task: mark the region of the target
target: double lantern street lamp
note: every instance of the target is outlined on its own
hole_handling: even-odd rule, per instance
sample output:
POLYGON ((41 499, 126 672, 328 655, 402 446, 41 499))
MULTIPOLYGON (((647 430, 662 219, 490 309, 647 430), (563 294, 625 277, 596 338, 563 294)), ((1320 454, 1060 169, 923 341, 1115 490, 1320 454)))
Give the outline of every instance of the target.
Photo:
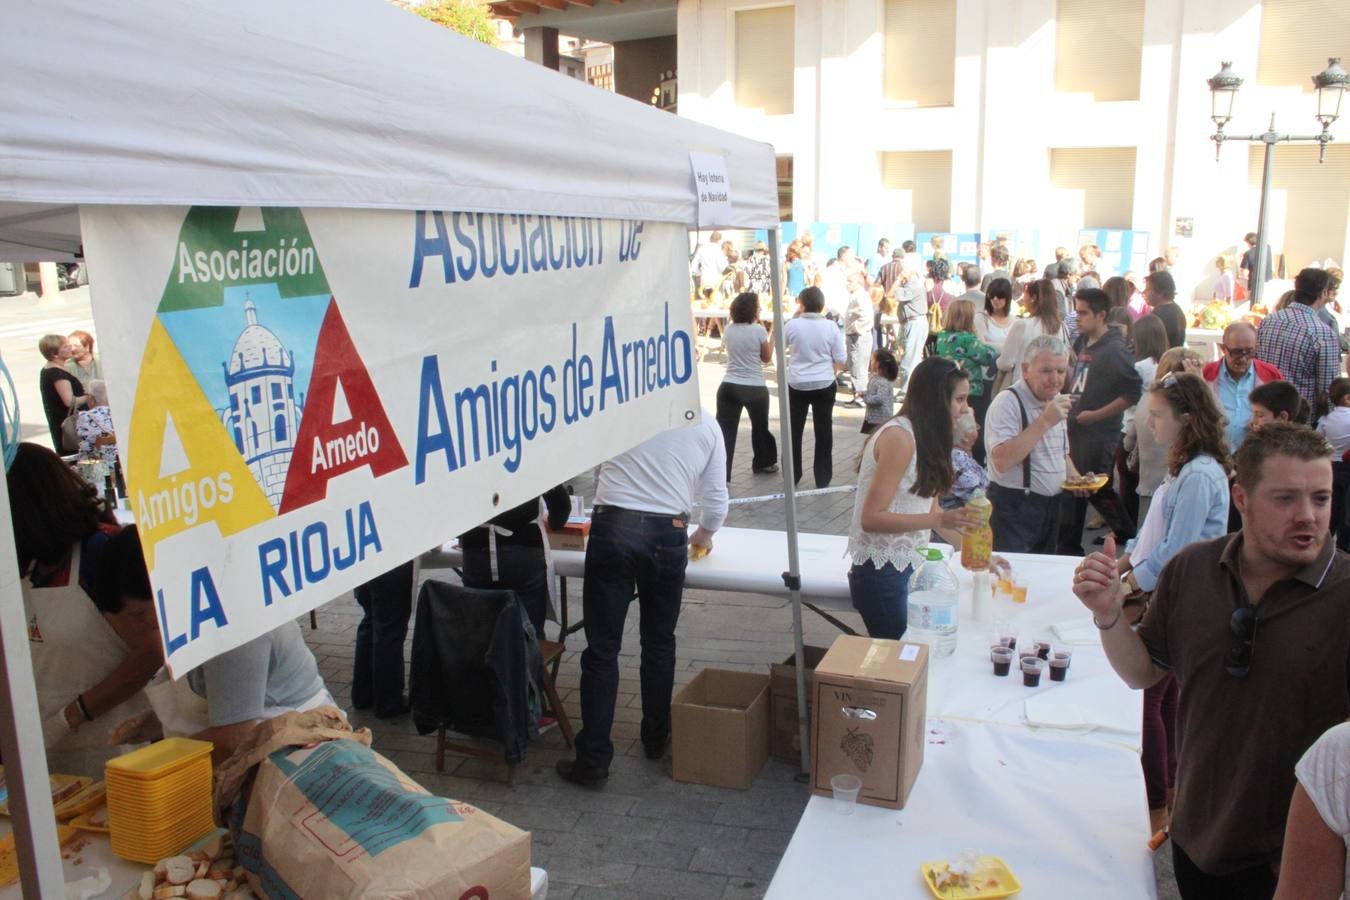
POLYGON ((1223 62, 1220 71, 1208 80, 1212 101, 1211 117, 1218 131, 1210 137, 1216 144, 1216 162, 1224 142, 1234 140, 1261 143, 1265 146, 1262 188, 1257 236, 1256 255, 1253 268, 1251 302, 1253 306, 1259 304, 1263 293, 1267 260, 1267 219, 1274 147, 1280 142, 1317 142, 1319 146, 1319 163, 1324 162, 1326 146, 1335 139, 1328 129, 1338 118, 1343 95, 1350 85, 1350 75, 1341 67, 1339 58, 1331 58, 1326 69, 1312 78, 1317 94, 1317 119, 1323 128, 1318 135, 1293 135, 1276 133, 1273 112, 1268 130, 1264 134, 1244 135, 1226 135, 1223 128, 1231 120, 1235 98, 1243 80, 1232 71, 1230 62, 1223 62))

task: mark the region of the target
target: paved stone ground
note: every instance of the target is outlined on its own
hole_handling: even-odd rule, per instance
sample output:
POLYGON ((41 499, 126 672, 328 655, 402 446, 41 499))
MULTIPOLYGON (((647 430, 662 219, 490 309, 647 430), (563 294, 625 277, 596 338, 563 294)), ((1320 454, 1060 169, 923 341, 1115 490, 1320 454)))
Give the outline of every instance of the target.
MULTIPOLYGON (((643 759, 639 737, 637 613, 628 620, 614 733, 619 752, 603 789, 581 789, 561 781, 552 771, 556 760, 570 754, 556 728, 533 745, 512 789, 504 784, 504 768, 494 763, 449 756, 444 774, 434 772, 434 736, 418 737, 407 718, 378 722, 355 712, 352 721, 373 727, 376 747, 433 792, 471 802, 533 833, 533 863, 548 870, 551 898, 753 898, 764 894, 808 797, 804 787, 794 781, 797 766, 770 759, 750 791, 739 791, 676 783, 671 777, 669 757, 656 763, 643 759)), ((792 653, 791 615, 786 603, 762 596, 686 591, 678 632, 677 689, 706 666, 761 671, 792 653)), ((47 440, 35 383, 41 362, 34 345, 42 333, 90 326, 87 290, 81 289, 48 304, 31 297, 0 301, 0 352, 15 376, 22 406, 25 439, 47 440)), ((306 634, 330 688, 344 707, 349 701, 354 635, 361 613, 349 594, 326 605, 318 614, 319 629, 306 634)), ((803 498, 797 505, 801 530, 837 534, 846 533, 853 501, 852 493, 803 498)), ((835 485, 854 484, 854 461, 860 449, 861 410, 835 408, 835 485)), ((781 490, 781 476, 749 474, 749 424, 743 420, 731 490, 733 498, 769 494, 781 490)), ((581 633, 571 636, 557 684, 576 727, 580 727, 578 657, 585 640, 581 633)), ((728 525, 780 529, 784 526, 781 502, 733 506, 728 525)), ((710 410, 723 367, 716 354, 699 365, 704 405, 710 410)), ((807 610, 805 624, 807 643, 828 644, 837 631, 807 610)), ((1167 852, 1158 855, 1160 897, 1177 897, 1167 852)), ((594 493, 590 472, 569 481, 588 500, 594 493)), ((572 621, 580 618, 580 584, 570 588, 572 621)), ((814 449, 808 427, 805 454, 808 472, 814 449)), ((454 579, 448 570, 427 570, 425 577, 454 579)), ((841 618, 861 631, 858 616, 845 612, 841 618)), ((777 402, 771 405, 771 423, 777 431, 777 402)), ((809 473, 799 487, 814 487, 809 473)))
MULTIPOLYGON (((669 757, 656 763, 643 758, 639 733, 637 614, 635 606, 627 625, 614 733, 619 752, 606 785, 599 790, 576 788, 553 774, 554 761, 571 755, 556 728, 532 747, 513 790, 504 784, 502 767, 485 761, 448 759, 445 774, 434 773, 434 738, 417 736, 408 721, 379 722, 353 717, 375 730, 377 747, 435 792, 466 800, 534 833, 534 863, 549 871, 550 898, 756 898, 764 894, 808 797, 805 787, 793 781, 798 767, 771 759, 748 792, 677 783, 671 778, 669 757)), ((677 689, 705 667, 761 671, 792 653, 791 613, 786 602, 755 595, 687 590, 678 629, 677 689)), ((360 615, 351 597, 343 597, 320 612, 320 629, 308 637, 338 701, 347 701, 354 631, 360 615)), ((853 505, 851 492, 802 498, 798 503, 798 521, 803 531, 846 534, 853 505)), ((855 483, 854 462, 861 449, 861 410, 835 408, 835 485, 855 483)), ((757 496, 781 491, 781 476, 749 473, 749 424, 743 421, 731 487, 732 497, 757 496)), ((578 658, 585 635, 571 636, 557 684, 575 725, 580 726, 578 658)), ((781 502, 732 506, 728 526, 783 529, 781 502)), ((722 368, 715 357, 699 366, 705 408, 711 410, 722 368)), ((806 642, 827 645, 838 632, 810 611, 805 611, 806 642)), ((1158 855, 1160 897, 1176 898, 1168 852, 1158 855)), ((593 480, 587 472, 569 482, 590 501, 593 480)), ((580 584, 570 584, 572 622, 580 618, 580 584)), ((808 427, 804 455, 808 472, 814 449, 808 427)), ((839 617, 862 632, 861 619, 845 612, 839 617)), ((426 571, 423 576, 454 579, 453 572, 426 571)), ((777 402, 771 408, 771 424, 777 429, 777 402)), ((814 488, 809 473, 799 487, 814 488)))

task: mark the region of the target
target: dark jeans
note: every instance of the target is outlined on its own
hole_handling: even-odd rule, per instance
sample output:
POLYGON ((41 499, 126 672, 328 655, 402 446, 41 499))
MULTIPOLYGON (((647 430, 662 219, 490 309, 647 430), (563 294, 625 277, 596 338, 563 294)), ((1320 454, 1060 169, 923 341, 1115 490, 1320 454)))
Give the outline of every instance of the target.
POLYGON ((403 709, 405 677, 403 652, 413 601, 413 562, 409 561, 357 587, 353 593, 363 612, 363 618, 357 628, 351 696, 352 706, 358 709, 374 708, 376 716, 396 715, 403 709))
POLYGON ((583 604, 587 648, 582 653, 580 690, 583 727, 576 739, 577 762, 582 766, 608 768, 614 754, 611 732, 619 680, 618 660, 627 613, 636 591, 640 612, 640 680, 643 712, 640 733, 645 744, 663 741, 669 734, 676 647, 675 630, 678 619, 687 560, 687 534, 682 520, 614 508, 596 507, 586 550, 583 604))
POLYGON ((464 586, 483 589, 507 589, 515 591, 534 629, 537 639, 543 639, 548 597, 547 573, 543 548, 509 543, 499 537, 497 542, 498 578, 493 581, 489 551, 485 548, 467 550, 464 555, 463 580, 464 586))
POLYGON ((1278 880, 1269 865, 1260 865, 1219 876, 1211 875, 1200 870, 1177 843, 1173 840, 1173 863, 1178 889, 1183 900, 1269 900, 1274 894, 1278 880))
POLYGON ((1330 527, 1335 538, 1337 549, 1350 550, 1350 463, 1338 460, 1333 462, 1333 486, 1332 509, 1330 527))
POLYGON ((1178 684, 1174 675, 1169 673, 1158 683, 1144 691, 1141 760, 1145 778, 1149 807, 1154 810, 1166 808, 1169 790, 1175 784, 1176 766, 1176 715, 1179 696, 1178 684))
MULTIPOLYGON (((1067 493, 1062 496, 1063 507, 1058 552, 1063 555, 1081 556, 1083 552, 1082 537, 1088 502, 1098 511, 1116 537, 1118 545, 1135 536, 1136 529, 1112 483, 1109 483, 1085 501, 1067 493)), ((1111 475, 1114 468, 1115 451, 1122 437, 1117 429, 1108 433, 1079 431, 1070 435, 1070 455, 1080 474, 1092 473, 1111 475)))
POLYGON ((993 506, 991 525, 993 536, 993 549, 998 552, 1019 552, 1045 554, 1054 554, 1057 550, 1062 507, 1060 495, 1047 496, 1004 487, 991 482, 987 490, 987 495, 993 506))
POLYGON ((1122 446, 1117 448, 1115 470, 1119 483, 1122 487, 1121 494, 1122 501, 1127 514, 1131 520, 1141 525, 1143 520, 1139 513, 1141 504, 1138 489, 1140 479, 1138 471, 1131 471, 1128 466, 1127 459, 1128 455, 1122 446))
POLYGON ((878 569, 871 560, 865 563, 852 565, 848 574, 849 589, 854 608, 860 613, 869 637, 896 640, 902 637, 907 627, 907 599, 909 582, 914 571, 913 566, 907 566, 903 572, 898 572, 893 564, 887 563, 878 569))
POLYGON ((987 411, 992 401, 992 381, 984 384, 984 392, 979 396, 969 397, 969 405, 972 411, 976 422, 980 429, 975 442, 971 450, 972 457, 983 466, 986 462, 986 452, 984 434, 984 424, 987 411))
POLYGON ((816 488, 826 487, 831 483, 833 470, 832 451, 832 414, 836 396, 836 385, 832 383, 826 387, 811 391, 801 391, 789 386, 789 406, 792 435, 792 448, 795 482, 800 482, 803 474, 802 465, 802 444, 808 408, 812 416, 815 445, 813 466, 816 488))
POLYGON ((742 409, 748 411, 751 428, 752 471, 760 471, 776 463, 777 445, 769 426, 769 409, 770 399, 767 387, 735 384, 724 381, 719 387, 716 398, 716 418, 723 432, 726 454, 726 479, 730 481, 738 430, 742 409))

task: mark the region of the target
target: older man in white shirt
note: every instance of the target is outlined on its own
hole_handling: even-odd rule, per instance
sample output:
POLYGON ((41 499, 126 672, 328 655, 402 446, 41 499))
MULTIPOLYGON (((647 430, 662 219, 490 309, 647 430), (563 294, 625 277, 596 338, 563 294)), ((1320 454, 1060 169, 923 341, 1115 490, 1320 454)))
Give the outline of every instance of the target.
POLYGON ((583 726, 575 741, 576 758, 559 760, 556 767, 561 778, 580 785, 593 786, 607 778, 614 751, 611 734, 619 680, 618 662, 627 612, 636 591, 640 612, 642 722, 641 735, 647 759, 661 759, 668 743, 676 648, 675 633, 690 545, 712 550, 712 536, 724 522, 727 513, 726 460, 723 436, 714 416, 705 410, 698 425, 667 430, 601 465, 586 555, 583 600, 587 646, 581 657, 581 702, 583 726), (693 535, 687 534, 696 496, 700 506, 693 535))

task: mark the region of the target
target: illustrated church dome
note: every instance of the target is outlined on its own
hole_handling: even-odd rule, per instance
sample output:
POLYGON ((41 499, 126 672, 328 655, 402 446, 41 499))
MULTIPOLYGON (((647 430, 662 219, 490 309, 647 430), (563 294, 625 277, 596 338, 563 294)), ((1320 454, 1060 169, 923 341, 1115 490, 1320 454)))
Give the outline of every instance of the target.
POLYGON ((251 300, 245 303, 244 308, 247 324, 239 336, 230 355, 227 370, 230 377, 248 370, 273 367, 284 368, 291 366, 291 356, 285 349, 276 334, 257 322, 256 308, 251 300))

